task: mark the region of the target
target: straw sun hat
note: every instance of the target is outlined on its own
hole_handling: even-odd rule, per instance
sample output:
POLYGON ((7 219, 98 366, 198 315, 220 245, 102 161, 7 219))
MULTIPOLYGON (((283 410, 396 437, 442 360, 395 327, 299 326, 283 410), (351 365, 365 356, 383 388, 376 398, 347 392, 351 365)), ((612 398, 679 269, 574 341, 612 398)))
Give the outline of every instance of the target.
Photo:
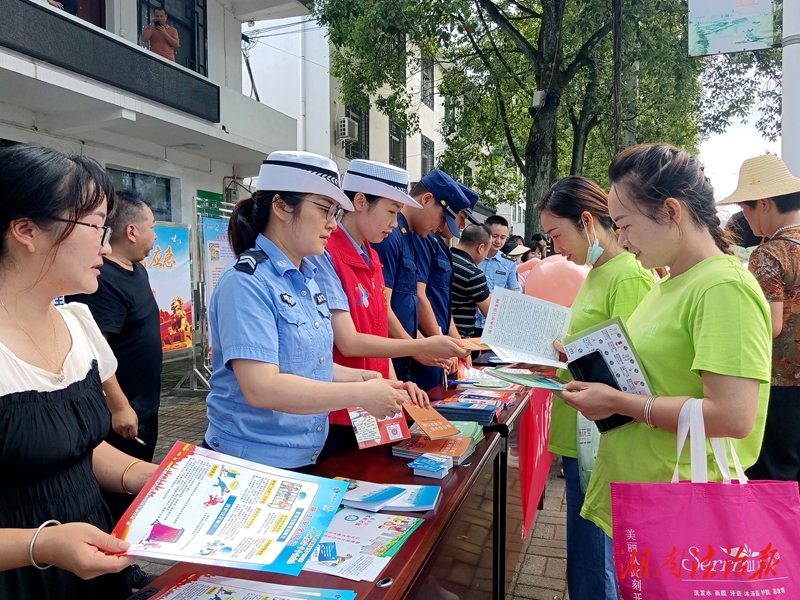
POLYGON ((717 204, 724 205, 776 197, 800 191, 800 178, 793 176, 786 165, 779 157, 772 155, 765 155, 745 160, 740 169, 737 188, 732 194, 717 204))

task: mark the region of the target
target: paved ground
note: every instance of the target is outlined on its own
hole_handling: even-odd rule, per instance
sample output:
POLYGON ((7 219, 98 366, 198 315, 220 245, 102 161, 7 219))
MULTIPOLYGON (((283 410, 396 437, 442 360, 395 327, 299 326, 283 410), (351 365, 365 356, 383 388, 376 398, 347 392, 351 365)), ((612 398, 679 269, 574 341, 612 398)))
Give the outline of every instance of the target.
MULTIPOLYGON (((518 564, 507 596, 508 600, 568 600, 566 589, 566 521, 564 490, 564 480, 556 477, 559 469, 559 464, 555 460, 547 486, 543 510, 538 513, 532 532, 522 546, 522 554, 518 564)), ((197 444, 201 443, 206 427, 205 393, 199 392, 188 395, 184 392, 180 395, 173 394, 172 388, 189 368, 185 361, 165 364, 162 388, 162 404, 159 416, 160 421, 159 442, 157 446, 155 460, 161 460, 176 440, 197 444)), ((171 564, 143 560, 138 562, 147 572, 159 574, 167 570, 171 564)))

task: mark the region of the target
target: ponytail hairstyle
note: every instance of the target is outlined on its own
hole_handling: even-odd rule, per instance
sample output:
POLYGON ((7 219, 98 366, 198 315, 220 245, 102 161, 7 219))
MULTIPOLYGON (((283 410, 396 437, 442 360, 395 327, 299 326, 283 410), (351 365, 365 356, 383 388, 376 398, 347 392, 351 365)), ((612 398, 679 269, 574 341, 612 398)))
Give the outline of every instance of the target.
POLYGON ((264 233, 271 216, 273 200, 277 194, 287 205, 296 209, 294 219, 297 215, 297 209, 306 195, 291 192, 273 191, 257 191, 251 197, 243 199, 236 204, 231 215, 228 226, 228 234, 229 242, 234 252, 237 257, 253 247, 259 234, 264 233))
POLYGON ((589 212, 601 227, 611 232, 613 231, 613 222, 609 214, 607 194, 598 184, 587 178, 580 176, 568 176, 553 184, 536 206, 540 212, 549 212, 557 217, 571 221, 581 231, 583 212, 589 212))
POLYGON ((684 206, 696 224, 709 232, 718 248, 724 253, 731 254, 729 233, 722 229, 717 213, 713 188, 699 161, 687 152, 665 143, 636 145, 617 154, 609 168, 609 178, 612 185, 624 185, 630 197, 644 215, 656 223, 665 223, 670 220, 662 209, 666 199, 675 198, 684 206))

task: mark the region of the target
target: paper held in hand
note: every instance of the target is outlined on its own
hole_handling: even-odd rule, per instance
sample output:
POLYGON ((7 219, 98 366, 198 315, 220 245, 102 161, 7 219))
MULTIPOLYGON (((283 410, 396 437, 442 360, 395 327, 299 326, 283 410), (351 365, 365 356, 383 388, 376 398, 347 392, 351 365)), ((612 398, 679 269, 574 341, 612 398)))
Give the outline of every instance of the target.
POLYGON ((566 364, 560 361, 558 352, 553 345, 553 340, 561 340, 566 336, 571 315, 571 310, 562 306, 519 293, 496 287, 493 293, 481 342, 489 346, 501 360, 511 363, 517 362, 556 368, 566 368, 566 364))
POLYGON ((436 410, 432 407, 428 408, 419 407, 410 402, 406 402, 403 406, 408 414, 420 427, 427 436, 432 440, 436 440, 453 436, 457 436, 460 434, 459 430, 436 410))
MULTIPOLYGON (((576 366, 583 371, 596 371, 591 368, 590 358, 606 365, 607 378, 613 377, 613 381, 605 381, 601 378, 591 377, 589 381, 599 381, 616 387, 624 392, 648 396, 652 394, 652 387, 638 355, 631 342, 623 321, 618 316, 564 338, 564 347, 570 367, 570 371, 574 371, 576 366)), ((588 380, 577 376, 577 372, 572 372, 574 379, 588 380)))

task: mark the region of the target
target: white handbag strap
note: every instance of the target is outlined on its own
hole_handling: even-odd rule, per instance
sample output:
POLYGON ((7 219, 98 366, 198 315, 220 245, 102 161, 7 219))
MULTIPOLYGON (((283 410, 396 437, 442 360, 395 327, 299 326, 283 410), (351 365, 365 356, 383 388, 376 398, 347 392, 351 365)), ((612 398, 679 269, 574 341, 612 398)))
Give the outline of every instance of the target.
MULTIPOLYGON (((677 439, 677 459, 672 479, 672 483, 677 483, 679 479, 679 471, 680 459, 688 434, 691 438, 691 482, 696 483, 708 483, 705 429, 702 408, 703 399, 691 398, 682 407, 679 417, 677 439)), ((709 438, 713 453, 722 475, 724 483, 730 483, 731 479, 724 442, 726 438, 709 438)), ((731 439, 727 439, 739 482, 743 484, 748 482, 731 439)))

